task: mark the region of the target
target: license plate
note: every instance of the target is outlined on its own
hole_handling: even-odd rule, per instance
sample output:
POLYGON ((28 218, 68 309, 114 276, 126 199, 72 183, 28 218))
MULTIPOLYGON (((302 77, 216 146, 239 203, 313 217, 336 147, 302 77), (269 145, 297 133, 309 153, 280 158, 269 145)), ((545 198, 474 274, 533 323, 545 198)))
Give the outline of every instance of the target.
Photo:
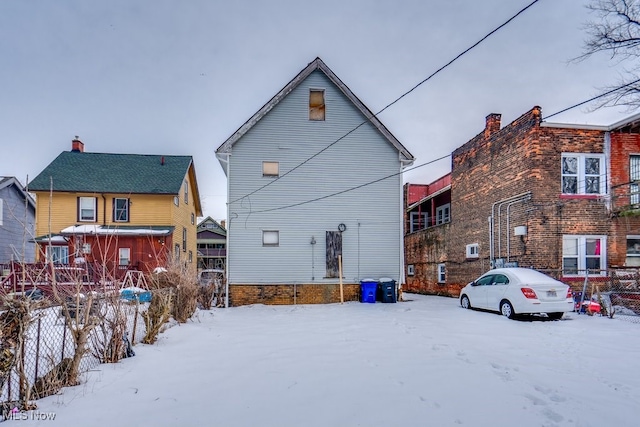
POLYGON ((550 290, 548 291, 547 292, 547 296, 550 297, 557 297, 557 292, 554 290, 550 290))

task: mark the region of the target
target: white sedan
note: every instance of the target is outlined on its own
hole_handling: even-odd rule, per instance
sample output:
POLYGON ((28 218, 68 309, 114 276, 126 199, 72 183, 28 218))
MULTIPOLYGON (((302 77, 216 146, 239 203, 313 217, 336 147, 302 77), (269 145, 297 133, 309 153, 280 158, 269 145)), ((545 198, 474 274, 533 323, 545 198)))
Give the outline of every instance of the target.
POLYGON ((460 303, 463 308, 476 308, 500 312, 509 319, 520 314, 531 314, 546 313, 549 318, 556 320, 562 318, 564 313, 572 311, 574 307, 574 302, 571 290, 569 286, 540 272, 532 269, 515 267, 494 269, 487 272, 474 281, 466 285, 460 292, 460 303))

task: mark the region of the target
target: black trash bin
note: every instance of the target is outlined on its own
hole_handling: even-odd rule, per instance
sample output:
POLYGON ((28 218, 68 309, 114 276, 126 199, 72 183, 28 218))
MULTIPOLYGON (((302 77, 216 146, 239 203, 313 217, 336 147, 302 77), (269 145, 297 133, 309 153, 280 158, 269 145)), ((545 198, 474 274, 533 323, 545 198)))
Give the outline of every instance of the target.
POLYGON ((397 294, 396 281, 390 278, 380 278, 378 283, 377 292, 377 299, 384 303, 397 303, 397 294))

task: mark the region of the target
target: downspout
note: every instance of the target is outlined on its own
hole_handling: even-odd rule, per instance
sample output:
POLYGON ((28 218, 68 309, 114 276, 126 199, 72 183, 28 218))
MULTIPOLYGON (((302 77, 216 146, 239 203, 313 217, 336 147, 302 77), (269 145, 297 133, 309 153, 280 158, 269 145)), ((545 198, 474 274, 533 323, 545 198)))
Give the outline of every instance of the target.
POLYGON ((507 225, 506 223, 507 229, 507 262, 509 262, 510 258, 510 207, 514 204, 524 202, 530 200, 530 197, 524 197, 524 198, 510 202, 507 206, 506 214, 507 216, 507 225))
MULTIPOLYGON (((490 250, 491 258, 490 260, 491 268, 494 268, 495 254, 495 209, 496 205, 502 204, 531 194, 531 191, 503 199, 493 203, 491 210, 491 217, 489 218, 490 226, 490 234, 491 232, 490 241, 490 250)), ((499 231, 500 234, 500 228, 499 231)))
POLYGON ((106 198, 104 194, 105 193, 101 193, 101 196, 103 200, 103 226, 106 226, 106 198))
POLYGON ((215 155, 217 156, 219 161, 226 163, 227 167, 226 174, 227 178, 227 218, 226 241, 225 246, 226 246, 225 269, 225 308, 229 308, 229 286, 230 276, 229 261, 230 247, 229 240, 231 227, 232 223, 232 219, 230 209, 230 205, 228 202, 230 200, 229 196, 230 186, 230 153, 221 154, 227 157, 223 159, 220 154, 215 155))

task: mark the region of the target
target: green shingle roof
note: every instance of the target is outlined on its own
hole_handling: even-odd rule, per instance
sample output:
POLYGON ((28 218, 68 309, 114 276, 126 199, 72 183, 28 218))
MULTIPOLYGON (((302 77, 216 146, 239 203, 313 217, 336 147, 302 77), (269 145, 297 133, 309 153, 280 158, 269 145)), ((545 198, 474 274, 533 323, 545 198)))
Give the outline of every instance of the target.
POLYGON ((50 187, 50 177, 53 178, 53 191, 68 192, 154 194, 179 194, 184 179, 192 162, 192 156, 120 154, 97 153, 65 151, 49 164, 34 180, 29 183, 29 191, 48 191, 50 187))

